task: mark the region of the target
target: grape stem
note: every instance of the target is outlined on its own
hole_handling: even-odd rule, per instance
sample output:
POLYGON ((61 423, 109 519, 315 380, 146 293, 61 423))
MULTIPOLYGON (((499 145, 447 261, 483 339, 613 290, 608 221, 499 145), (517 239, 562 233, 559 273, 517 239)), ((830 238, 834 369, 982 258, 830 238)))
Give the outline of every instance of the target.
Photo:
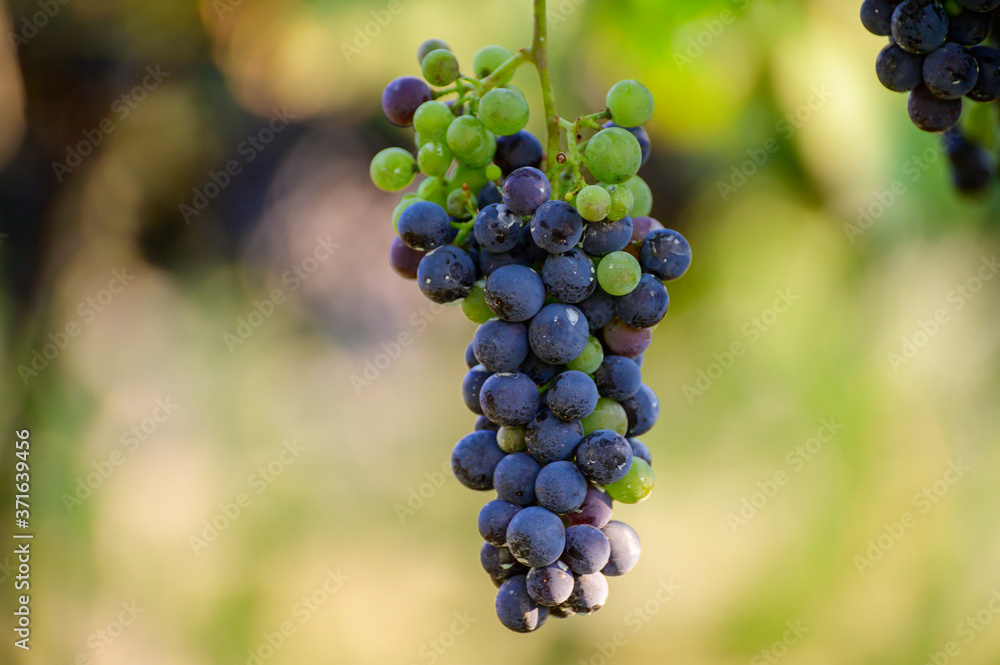
MULTIPOLYGON (((542 95, 546 119, 546 131, 547 135, 546 148, 546 172, 553 168, 556 157, 560 150, 560 120, 557 111, 549 64, 547 47, 548 39, 546 5, 546 0, 534 0, 534 30, 530 54, 538 72, 542 90, 542 95)), ((554 174, 549 173, 551 181, 554 174)))

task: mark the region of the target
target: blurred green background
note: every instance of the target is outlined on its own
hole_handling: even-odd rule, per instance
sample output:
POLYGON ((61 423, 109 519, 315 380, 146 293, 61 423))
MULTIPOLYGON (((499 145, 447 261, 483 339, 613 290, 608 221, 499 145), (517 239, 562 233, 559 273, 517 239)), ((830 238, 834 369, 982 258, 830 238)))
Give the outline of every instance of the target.
MULTIPOLYGON (((479 567, 475 517, 485 499, 459 487, 445 467, 453 443, 473 427, 461 401, 462 352, 475 329, 456 308, 434 308, 385 264, 395 200, 369 184, 368 161, 383 146, 411 144, 411 132, 390 127, 379 111, 380 90, 393 77, 418 73, 414 49, 428 36, 448 40, 464 64, 489 42, 515 49, 530 41, 530 2, 275 0, 35 0, 8 2, 3 33, 22 37, 0 52, 0 306, 3 535, 13 526, 13 431, 28 428, 32 445, 32 651, 15 650, 9 629, 0 642, 0 662, 122 665, 582 663, 975 665, 1000 662, 998 490, 1000 363, 997 196, 969 202, 952 192, 938 140, 911 127, 903 98, 880 88, 872 66, 882 42, 863 31, 854 0, 564 0, 550 6, 553 67, 560 110, 567 117, 600 109, 607 89, 622 77, 643 80, 657 97, 652 158, 641 173, 655 191, 654 216, 689 237, 696 257, 690 273, 671 287, 672 309, 645 358, 645 379, 661 396, 662 420, 644 439, 653 451, 658 487, 648 502, 616 511, 643 539, 643 559, 630 575, 612 580, 609 604, 595 616, 555 621, 531 636, 510 634, 493 617, 494 588, 479 567)), ((9 537, 0 553, 5 627, 14 608, 9 537)), ((538 85, 526 68, 513 81, 528 94, 540 132, 538 85)))

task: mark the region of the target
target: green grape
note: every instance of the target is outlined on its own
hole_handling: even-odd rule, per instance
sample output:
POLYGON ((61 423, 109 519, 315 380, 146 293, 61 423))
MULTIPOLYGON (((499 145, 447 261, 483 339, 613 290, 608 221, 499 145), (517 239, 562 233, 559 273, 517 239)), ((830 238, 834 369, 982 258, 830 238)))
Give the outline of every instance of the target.
POLYGON ((448 44, 442 40, 438 39, 428 39, 419 45, 417 52, 417 60, 418 64, 422 63, 425 57, 432 51, 441 49, 450 51, 450 48, 448 44))
POLYGON ((486 169, 485 174, 488 180, 492 181, 496 181, 502 178, 502 171, 500 167, 495 164, 490 164, 486 169))
POLYGON ((600 342, 595 336, 591 335, 586 345, 580 355, 566 365, 568 370, 573 370, 580 371, 586 374, 591 374, 599 368, 604 359, 603 348, 600 342))
POLYGON ((498 135, 507 136, 515 134, 525 127, 529 118, 529 106, 523 97, 517 93, 508 89, 498 88, 487 92, 480 101, 478 116, 488 130, 498 135))
POLYGON ((631 192, 634 198, 634 203, 631 210, 632 217, 637 217, 648 216, 652 209, 652 193, 647 183, 640 176, 635 176, 623 184, 631 192))
POLYGON ((485 281, 479 280, 474 284, 471 293, 461 302, 461 308, 465 316, 474 323, 481 325, 495 316, 489 308, 485 300, 485 281))
POLYGON ((653 114, 655 106, 653 95, 642 83, 634 80, 623 80, 614 85, 608 93, 606 100, 607 109, 611 112, 613 122, 620 127, 633 128, 644 124, 649 121, 653 114))
POLYGON ((501 86, 501 88, 511 90, 515 92, 523 98, 525 97, 524 93, 518 86, 508 83, 501 86))
POLYGON ((577 196, 576 201, 576 205, 577 209, 583 218, 591 222, 599 222, 606 218, 611 207, 611 197, 607 190, 597 185, 588 185, 581 190, 577 196))
MULTIPOLYGON (((444 143, 449 126, 456 120, 449 107, 440 101, 427 101, 420 105, 414 115, 414 128, 417 133, 427 139, 424 143, 431 141, 444 143)), ((421 147, 423 143, 417 146, 421 147)))
MULTIPOLYGON (((512 53, 507 48, 497 45, 492 45, 481 48, 473 57, 472 66, 474 74, 477 78, 482 79, 488 76, 506 61, 512 57, 512 53)), ((513 70, 500 79, 500 84, 505 84, 509 82, 513 76, 514 72, 513 70)))
POLYGON ((460 162, 476 169, 483 169, 485 174, 485 169, 493 160, 495 156, 497 147, 496 138, 491 132, 487 131, 487 142, 482 145, 481 149, 472 154, 459 158, 460 162))
POLYGON ((632 192, 627 187, 616 185, 608 185, 606 187, 611 199, 611 205, 607 217, 610 222, 618 221, 628 216, 633 207, 634 201, 632 192))
POLYGON ((624 251, 615 251, 602 258, 597 268, 597 277, 599 285, 609 294, 615 296, 623 296, 632 292, 638 284, 641 276, 641 268, 637 259, 624 251))
POLYGON ((373 158, 370 168, 370 176, 374 184, 379 188, 386 191, 399 191, 411 183, 416 172, 416 161, 411 153, 401 148, 389 148, 380 152, 373 158))
POLYGON ((446 184, 443 178, 435 177, 428 177, 421 182, 417 190, 417 195, 420 199, 435 203, 443 207, 447 204, 447 195, 446 184))
POLYGON ((472 216, 468 209, 469 193, 460 188, 452 191, 448 196, 445 208, 449 215, 458 219, 463 220, 469 219, 472 216))
POLYGON ((454 154, 460 161, 464 158, 481 153, 488 142, 489 137, 486 129, 480 120, 471 116, 463 116, 454 120, 448 128, 446 136, 447 144, 454 154))
POLYGON ((467 185, 470 192, 474 192, 478 193, 488 181, 484 169, 473 168, 460 162, 450 180, 451 186, 454 188, 462 187, 462 185, 467 185))
POLYGON ((509 454, 526 451, 525 437, 526 427, 519 426, 509 427, 505 426, 501 426, 497 433, 497 443, 501 450, 509 454))
POLYGON ((628 424, 627 414, 621 404, 609 398, 601 397, 592 413, 582 420, 585 435, 601 429, 611 430, 625 436, 627 432, 628 424))
POLYGON ((440 87, 447 86, 456 80, 459 75, 459 62, 453 53, 445 49, 439 49, 429 52, 422 61, 421 66, 424 78, 432 85, 440 87))
POLYGON ((635 175, 641 165, 641 149, 637 139, 628 131, 619 127, 611 127, 597 133, 586 146, 585 163, 590 172, 599 180, 611 184, 621 184, 635 175))
POLYGON ((651 467, 641 458, 633 457, 632 466, 624 478, 604 487, 608 494, 615 500, 625 504, 637 504, 645 500, 652 492, 655 480, 651 467))
POLYGON ((444 176, 451 166, 453 158, 451 153, 447 146, 441 143, 431 142, 421 147, 418 153, 417 161, 421 171, 427 175, 432 176, 444 176))
POLYGON ((403 211, 415 203, 424 200, 413 194, 407 194, 395 208, 392 215, 392 223, 394 231, 398 232, 398 226, 399 218, 403 211))

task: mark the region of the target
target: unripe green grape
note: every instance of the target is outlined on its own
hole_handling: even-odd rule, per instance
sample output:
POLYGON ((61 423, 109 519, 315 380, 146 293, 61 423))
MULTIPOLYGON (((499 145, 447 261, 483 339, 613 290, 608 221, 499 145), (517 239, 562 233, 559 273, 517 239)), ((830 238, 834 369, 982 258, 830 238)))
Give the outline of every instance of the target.
POLYGON ((652 193, 647 183, 640 176, 635 176, 622 185, 630 190, 634 198, 634 202, 630 214, 634 217, 639 217, 648 216, 652 209, 652 193))
POLYGON ((591 335, 586 345, 581 353, 573 360, 566 364, 566 369, 571 370, 579 371, 587 374, 591 374, 599 368, 604 359, 603 346, 595 336, 591 335))
POLYGON ((425 57, 431 52, 435 50, 450 50, 450 46, 442 40, 438 39, 428 39, 419 45, 417 51, 417 60, 418 64, 422 63, 425 57))
POLYGON ((616 501, 626 504, 635 504, 644 501, 652 492, 655 482, 654 474, 650 466, 642 459, 638 457, 633 457, 632 466, 625 477, 615 483, 605 486, 607 493, 616 501))
POLYGON ((608 185, 607 190, 611 199, 611 204, 607 219, 612 222, 618 221, 629 215, 634 203, 634 199, 631 191, 622 185, 608 185))
POLYGON ((491 132, 487 131, 487 141, 482 145, 480 149, 474 153, 458 158, 460 162, 476 169, 484 170, 493 160, 495 156, 497 147, 496 138, 491 132))
POLYGON ((628 417, 623 407, 616 401, 605 397, 601 397, 592 413, 581 421, 583 426, 585 435, 601 429, 612 430, 625 437, 628 427, 628 417))
POLYGON ((588 185, 579 192, 576 199, 576 207, 581 216, 586 220, 592 222, 598 222, 602 221, 606 218, 611 207, 611 197, 607 190, 600 186, 596 185, 588 185))
POLYGON ((444 142, 446 138, 448 128, 455 121, 455 117, 449 107, 440 101, 426 101, 419 106, 414 115, 413 125, 416 132, 429 141, 444 142))
MULTIPOLYGON (((512 57, 512 53, 506 48, 498 45, 492 45, 481 48, 473 57, 472 66, 475 77, 482 79, 487 77, 501 65, 506 61, 512 57)), ((513 70, 500 79, 500 84, 505 84, 509 82, 513 76, 514 72, 513 70)))
POLYGON ((602 258, 597 268, 597 277, 599 285, 609 294, 615 296, 624 296, 633 291, 638 284, 641 276, 641 267, 637 259, 624 251, 615 251, 602 258))
POLYGON ((523 98, 525 97, 524 93, 518 86, 508 83, 501 86, 501 88, 511 90, 515 92, 523 98))
POLYGON ((600 181, 611 184, 621 184, 636 175, 641 164, 641 149, 637 139, 628 131, 619 127, 612 127, 599 131, 586 145, 585 163, 590 172, 600 181))
POLYGON ((455 81, 459 75, 459 62, 453 53, 444 49, 437 49, 427 54, 421 64, 422 72, 425 79, 432 85, 440 87, 446 86, 455 81))
POLYGON ((515 134, 523 129, 528 122, 530 110, 528 104, 522 96, 515 92, 507 89, 497 88, 486 93, 481 100, 478 112, 478 117, 489 131, 502 136, 507 136, 515 134))
POLYGON ((451 188, 460 188, 464 185, 467 185, 470 192, 479 192, 488 181, 485 174, 485 170, 481 168, 472 168, 460 162, 454 173, 450 179, 451 188))
POLYGON ((623 80, 614 85, 608 93, 606 99, 606 106, 611 113, 613 122, 620 127, 633 128, 644 124, 649 121, 653 114, 655 107, 653 95, 642 83, 634 80, 623 80))
POLYGON ((486 169, 485 174, 488 180, 492 181, 496 181, 502 178, 502 171, 500 167, 495 164, 491 163, 486 169))
POLYGON ((448 128, 446 136, 447 145, 458 159, 474 155, 482 151, 488 140, 487 131, 480 120, 471 116, 463 116, 454 120, 448 128))
POLYGON ((428 177, 423 180, 418 187, 417 192, 417 196, 421 199, 435 203, 444 208, 447 201, 447 192, 445 183, 443 179, 438 177, 428 177))
POLYGON ((398 225, 399 219, 403 211, 415 203, 424 200, 413 194, 407 194, 395 208, 392 215, 392 223, 394 231, 398 232, 398 225))
POLYGON ((470 218, 471 214, 468 209, 469 193, 460 188, 452 191, 448 195, 445 208, 449 215, 458 219, 464 220, 470 218))
POLYGON ((453 157, 447 146, 441 143, 431 142, 426 144, 419 150, 417 160, 421 171, 427 175, 432 176, 442 176, 446 174, 452 163, 453 157))
POLYGON ((416 172, 416 161, 411 153, 401 148, 387 148, 380 152, 373 158, 370 168, 370 176, 374 184, 379 188, 386 191, 399 191, 411 183, 416 172))
POLYGON ((485 300, 485 281, 479 280, 473 285, 472 290, 468 296, 462 301, 461 306, 463 313, 471 322, 481 325, 495 316, 489 308, 485 300))
POLYGON ((497 443, 501 450, 509 454, 526 451, 526 447, 525 438, 526 428, 521 426, 515 426, 511 427, 505 426, 501 426, 497 433, 497 443))

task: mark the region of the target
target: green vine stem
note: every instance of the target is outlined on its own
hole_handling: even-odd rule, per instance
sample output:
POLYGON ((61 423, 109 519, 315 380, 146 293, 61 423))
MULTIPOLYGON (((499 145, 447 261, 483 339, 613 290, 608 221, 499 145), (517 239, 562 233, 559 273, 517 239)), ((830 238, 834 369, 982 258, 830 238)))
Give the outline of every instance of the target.
MULTIPOLYGON (((560 126, 550 72, 547 47, 548 40, 546 6, 546 0, 534 0, 534 31, 530 52, 539 75, 542 91, 542 95, 546 120, 546 128, 547 136, 546 147, 547 157, 545 166, 548 173, 553 167, 556 156, 560 150, 560 126)), ((551 179, 553 174, 549 173, 551 179)))

